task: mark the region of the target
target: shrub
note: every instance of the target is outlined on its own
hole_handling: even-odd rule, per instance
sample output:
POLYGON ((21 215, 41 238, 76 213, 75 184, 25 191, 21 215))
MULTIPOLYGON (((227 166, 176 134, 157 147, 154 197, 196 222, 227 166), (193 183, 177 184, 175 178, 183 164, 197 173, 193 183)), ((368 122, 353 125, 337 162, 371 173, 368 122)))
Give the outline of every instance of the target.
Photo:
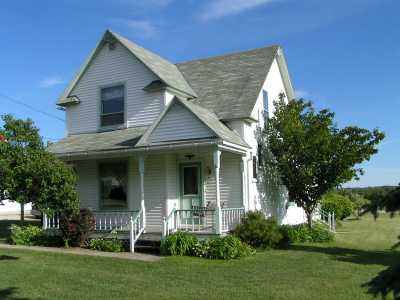
POLYGON ((232 235, 229 235, 222 238, 218 238, 202 241, 197 244, 194 249, 194 255, 199 257, 203 257, 213 259, 225 259, 225 260, 238 258, 248 256, 255 253, 255 252, 251 247, 244 243, 237 237, 232 235))
POLYGON ((161 252, 163 255, 184 256, 188 256, 193 255, 194 248, 198 242, 197 238, 191 234, 182 231, 178 231, 164 239, 161 244, 161 252))
POLYGON ((310 229, 307 224, 300 224, 298 225, 285 225, 281 226, 281 231, 284 237, 284 240, 288 243, 302 243, 311 242, 316 243, 329 242, 334 240, 334 234, 332 233, 326 228, 322 225, 316 224, 310 229))
POLYGON ((233 232, 235 235, 239 237, 242 241, 255 248, 276 248, 280 243, 283 237, 281 233, 278 225, 274 219, 269 218, 265 218, 264 214, 260 212, 248 212, 243 218, 240 224, 236 228, 233 232))
POLYGON ((81 246, 88 239, 90 232, 94 230, 95 224, 95 220, 93 215, 91 211, 87 209, 81 209, 79 213, 73 213, 65 212, 61 215, 59 224, 62 235, 64 241, 66 246, 81 246))
POLYGON ((13 224, 10 228, 11 230, 11 234, 10 238, 12 243, 16 245, 25 245, 30 246, 37 245, 41 238, 43 234, 44 234, 42 229, 40 227, 32 225, 22 226, 17 225, 13 224))
POLYGON ((108 252, 122 252, 123 250, 123 245, 121 241, 117 239, 91 239, 89 243, 89 248, 93 250, 103 251, 108 252))
POLYGON ((18 245, 35 246, 49 246, 53 247, 62 245, 62 240, 59 236, 55 235, 51 235, 47 233, 41 228, 37 226, 31 225, 24 226, 20 226, 13 224, 11 227, 11 235, 10 237, 11 243, 18 245))
POLYGON ((322 198, 321 205, 321 209, 327 212, 335 213, 336 218, 340 220, 342 220, 351 215, 353 211, 353 204, 351 200, 347 197, 339 194, 337 193, 332 192, 327 194, 322 198))

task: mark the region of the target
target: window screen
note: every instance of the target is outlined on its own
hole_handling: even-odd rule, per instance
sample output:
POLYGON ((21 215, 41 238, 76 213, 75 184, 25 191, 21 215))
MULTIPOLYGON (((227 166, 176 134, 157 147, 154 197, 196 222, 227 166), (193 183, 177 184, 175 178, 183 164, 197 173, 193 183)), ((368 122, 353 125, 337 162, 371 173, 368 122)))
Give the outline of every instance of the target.
POLYGON ((196 166, 189 166, 183 168, 183 194, 186 195, 198 195, 198 167, 196 166))

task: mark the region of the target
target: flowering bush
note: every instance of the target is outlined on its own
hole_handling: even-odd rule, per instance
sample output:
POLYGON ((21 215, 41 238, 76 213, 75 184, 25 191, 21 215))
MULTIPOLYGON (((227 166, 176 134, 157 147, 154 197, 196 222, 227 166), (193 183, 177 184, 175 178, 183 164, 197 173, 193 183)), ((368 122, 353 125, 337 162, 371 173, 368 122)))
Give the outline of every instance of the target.
POLYGON ((60 229, 62 233, 62 236, 66 246, 80 246, 84 244, 88 238, 91 231, 95 230, 95 220, 93 215, 91 211, 87 209, 81 209, 79 213, 73 213, 65 212, 61 214, 60 221, 60 229))

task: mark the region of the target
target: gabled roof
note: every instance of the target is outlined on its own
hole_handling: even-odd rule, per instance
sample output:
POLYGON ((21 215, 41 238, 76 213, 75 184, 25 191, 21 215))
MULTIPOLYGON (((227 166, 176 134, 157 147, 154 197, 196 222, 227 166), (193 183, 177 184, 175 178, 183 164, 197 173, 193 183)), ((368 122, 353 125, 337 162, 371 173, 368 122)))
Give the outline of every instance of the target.
POLYGON ((107 30, 96 47, 90 54, 78 73, 73 79, 58 100, 57 105, 61 106, 70 104, 72 102, 69 98, 71 92, 85 72, 94 58, 104 45, 104 43, 113 39, 120 43, 130 52, 146 66, 168 86, 169 86, 192 97, 196 97, 196 93, 192 89, 176 66, 168 61, 157 55, 141 47, 127 39, 109 30, 107 30))
POLYGON ((176 64, 178 68, 195 91, 198 97, 191 102, 195 103, 212 111, 221 119, 225 120, 239 118, 248 118, 251 114, 263 84, 273 61, 281 49, 278 45, 270 47, 262 48, 236 53, 191 61, 176 64))
POLYGON ((157 127, 161 121, 171 108, 175 102, 178 102, 188 109, 188 110, 213 132, 214 132, 216 136, 222 140, 241 146, 247 147, 249 148, 248 144, 236 133, 230 129, 220 121, 216 115, 208 110, 200 106, 195 104, 191 101, 184 100, 178 97, 174 97, 174 98, 168 105, 154 123, 150 126, 146 132, 137 144, 136 147, 150 146, 151 144, 150 138, 152 133, 157 127))

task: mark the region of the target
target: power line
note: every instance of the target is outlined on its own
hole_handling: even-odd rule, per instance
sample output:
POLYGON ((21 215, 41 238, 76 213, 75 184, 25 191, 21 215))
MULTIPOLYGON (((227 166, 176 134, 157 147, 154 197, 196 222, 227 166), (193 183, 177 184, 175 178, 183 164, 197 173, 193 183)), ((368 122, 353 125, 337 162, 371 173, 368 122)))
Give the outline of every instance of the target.
POLYGON ((47 116, 48 117, 55 119, 59 121, 65 122, 65 120, 57 116, 42 110, 36 108, 30 105, 18 100, 4 94, 0 92, 0 97, 12 102, 23 106, 34 111, 42 114, 47 116))

